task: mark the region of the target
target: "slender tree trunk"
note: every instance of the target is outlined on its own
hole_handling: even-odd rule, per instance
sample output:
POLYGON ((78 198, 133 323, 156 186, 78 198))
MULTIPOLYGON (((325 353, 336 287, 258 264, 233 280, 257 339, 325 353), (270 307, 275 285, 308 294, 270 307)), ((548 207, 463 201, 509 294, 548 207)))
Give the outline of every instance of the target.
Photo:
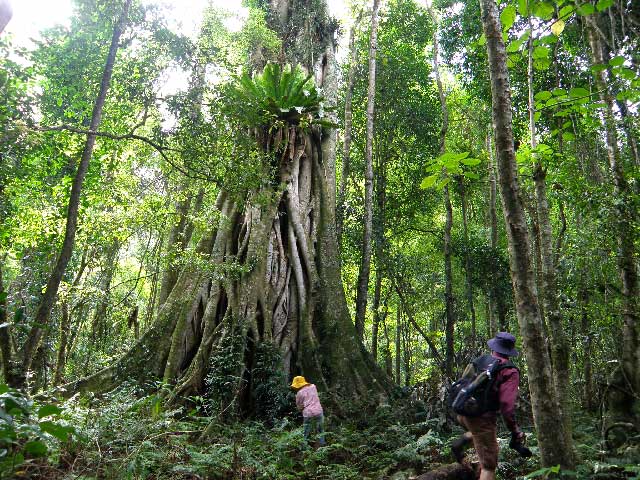
POLYGON ((401 348, 402 326, 402 308, 399 304, 397 307, 396 324, 395 347, 395 383, 400 386, 401 383, 401 348))
POLYGON ((367 107, 367 118, 365 184, 364 226, 363 233, 362 256, 357 286, 355 327, 358 337, 361 341, 364 334, 364 327, 366 311, 371 260, 372 240, 373 206, 373 152, 376 80, 376 63, 378 15, 380 0, 374 0, 371 21, 371 28, 369 46, 369 61, 367 107))
MULTIPOLYGON (((535 111, 533 77, 533 31, 532 18, 530 14, 529 19, 529 26, 530 36, 528 44, 528 89, 530 137, 532 153, 534 157, 534 172, 533 176, 535 188, 537 217, 539 232, 539 243, 541 256, 543 295, 543 303, 550 334, 551 355, 554 382, 564 426, 565 441, 566 445, 572 445, 572 426, 570 412, 570 402, 569 387, 571 375, 569 361, 570 349, 565 333, 558 300, 556 267, 553 246, 553 238, 547 194, 546 179, 546 169, 535 151, 537 147, 537 136, 535 120, 535 111)), ((566 453, 574 456, 574 451, 566 453)), ((574 457, 571 462, 576 462, 574 457)))
POLYGON ((592 357, 592 338, 590 320, 588 311, 589 295, 586 286, 583 284, 580 289, 578 297, 581 315, 581 333, 583 341, 583 374, 584 378, 583 397, 583 408, 591 413, 595 408, 594 397, 595 393, 593 381, 591 355, 592 357))
POLYGON ((523 206, 520 199, 513 139, 511 95, 506 60, 506 54, 497 6, 494 0, 480 0, 482 21, 485 34, 489 61, 496 149, 498 156, 499 178, 507 233, 513 286, 519 323, 528 365, 529 381, 534 419, 537 430, 543 466, 561 465, 567 468, 572 468, 570 455, 565 454, 572 451, 572 446, 566 444, 566 437, 562 431, 564 423, 560 413, 551 371, 551 362, 544 346, 545 342, 543 327, 531 264, 530 245, 523 206))
MULTIPOLYGON (((453 214, 448 185, 444 185, 444 202, 446 215, 445 219, 444 234, 444 245, 443 249, 445 273, 445 305, 446 323, 445 330, 446 356, 445 360, 446 364, 445 370, 448 377, 453 379, 453 373, 455 357, 454 344, 455 315, 454 308, 452 261, 451 242, 451 235, 453 220, 453 214)), ((446 152, 446 137, 448 129, 449 119, 446 97, 440 76, 439 67, 438 29, 437 28, 433 38, 434 51, 433 56, 433 67, 440 100, 442 116, 442 124, 440 134, 440 141, 439 150, 441 155, 446 152)), ((437 17, 432 9, 431 13, 437 23, 437 17)))
MULTIPOLYGON (((640 390, 640 355, 638 314, 638 300, 640 293, 635 255, 633 221, 634 215, 632 195, 619 154, 617 132, 615 123, 613 106, 614 100, 607 85, 607 73, 604 71, 594 72, 596 86, 605 105, 604 120, 609 168, 613 180, 616 212, 616 224, 618 247, 618 268, 622 283, 623 319, 623 342, 622 361, 624 373, 636 392, 636 396, 630 395, 629 402, 638 403, 637 394, 640 390)), ((604 58, 603 49, 600 38, 594 30, 593 24, 589 24, 588 35, 594 64, 605 64, 609 60, 604 58)), ((631 413, 633 408, 628 408, 631 413)))
POLYGON ((167 265, 162 278, 158 301, 160 306, 164 303, 175 285, 178 276, 179 270, 173 263, 176 256, 186 247, 184 236, 188 220, 187 219, 192 201, 191 195, 187 194, 186 198, 176 202, 176 208, 177 220, 173 225, 169 233, 166 249, 167 265))
POLYGON ((103 265, 98 288, 100 296, 96 306, 91 324, 91 335, 90 333, 91 342, 97 345, 104 339, 107 329, 106 327, 107 313, 111 298, 111 285, 116 269, 119 250, 119 240, 114 240, 112 244, 108 248, 103 260, 103 265))
MULTIPOLYGON (((34 356, 43 334, 43 328, 48 324, 51 312, 61 282, 72 254, 75 240, 82 187, 93 151, 96 139, 95 133, 88 133, 84 149, 72 185, 67 214, 67 221, 63 243, 56 264, 47 284, 46 288, 33 320, 33 326, 21 351, 23 376, 30 369, 34 356)), ((89 130, 91 132, 96 132, 100 124, 103 109, 109 87, 121 35, 125 27, 129 10, 132 0, 125 0, 121 15, 114 27, 110 47, 102 77, 98 96, 94 105, 89 130)), ((24 380, 19 380, 19 387, 24 380)))
POLYGON ((374 233, 376 268, 376 274, 374 291, 372 337, 372 348, 371 350, 374 360, 377 360, 378 332, 380 321, 380 307, 382 286, 382 282, 384 277, 386 260, 385 251, 386 240, 385 236, 386 222, 386 155, 379 155, 377 164, 375 189, 377 210, 375 218, 374 233))
POLYGON ((70 323, 69 306, 67 301, 63 301, 61 305, 60 336, 60 341, 57 356, 56 368, 53 381, 53 385, 56 386, 62 382, 66 360, 67 347, 69 336, 70 323))
POLYGON ((14 359, 15 353, 13 348, 12 339, 10 328, 11 326, 8 321, 7 308, 7 300, 8 292, 4 289, 3 274, 3 269, 4 257, 0 265, 0 349, 2 356, 2 371, 5 381, 10 384, 14 384, 14 359))
POLYGON ((467 302, 470 310, 471 320, 471 327, 472 345, 474 348, 477 341, 476 313, 474 302, 472 279, 472 273, 471 260, 468 251, 469 246, 468 223, 467 200, 463 177, 459 177, 459 183, 461 200, 461 204, 463 224, 463 233, 465 244, 465 264, 466 290, 467 302))
MULTIPOLYGON (((498 233, 497 210, 497 194, 495 158, 491 131, 487 136, 487 141, 489 156, 489 209, 490 235, 490 243, 491 249, 494 253, 498 251, 498 233)), ((489 297, 490 299, 490 334, 493 335, 499 330, 504 331, 508 331, 508 324, 506 316, 506 310, 505 301, 499 291, 496 282, 491 282, 489 297)))
POLYGON ((350 158, 352 135, 352 100, 355 81, 355 74, 358 63, 358 52, 355 40, 355 32, 360 20, 360 14, 350 30, 349 37, 349 47, 350 53, 349 70, 345 95, 344 128, 342 171, 338 193, 337 206, 336 232, 339 243, 341 243, 345 212, 345 201, 347 184, 350 173, 350 158))

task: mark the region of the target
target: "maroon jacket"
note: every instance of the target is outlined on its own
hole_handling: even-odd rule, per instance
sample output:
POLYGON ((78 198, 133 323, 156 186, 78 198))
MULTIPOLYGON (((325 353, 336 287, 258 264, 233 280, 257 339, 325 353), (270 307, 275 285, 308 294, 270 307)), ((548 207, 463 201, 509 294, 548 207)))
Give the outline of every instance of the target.
MULTIPOLYGON (((500 405, 499 410, 506 424, 510 431, 515 432, 519 430, 515 417, 515 406, 518 395, 519 379, 519 371, 514 368, 506 368, 498 372, 496 384, 498 385, 498 396, 500 405)), ((499 358, 502 363, 508 362, 508 358, 502 357, 494 352, 492 356, 499 358)))

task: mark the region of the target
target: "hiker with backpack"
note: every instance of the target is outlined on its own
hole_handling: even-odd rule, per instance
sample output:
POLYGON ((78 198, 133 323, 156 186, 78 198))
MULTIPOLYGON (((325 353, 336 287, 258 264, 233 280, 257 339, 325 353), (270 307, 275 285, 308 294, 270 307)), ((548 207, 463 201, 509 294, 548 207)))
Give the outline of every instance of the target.
POLYGON ((454 383, 451 388, 451 405, 457 416, 458 421, 467 431, 452 443, 451 450, 457 461, 462 463, 466 449, 472 442, 480 461, 481 471, 480 480, 494 480, 498 459, 497 426, 497 413, 500 412, 511 434, 510 447, 526 457, 531 456, 531 452, 525 445, 525 435, 520 429, 515 418, 515 404, 518 396, 519 370, 509 359, 520 354, 515 348, 515 337, 508 332, 500 332, 486 343, 492 350, 491 355, 483 355, 473 360, 466 368, 461 379, 454 383))

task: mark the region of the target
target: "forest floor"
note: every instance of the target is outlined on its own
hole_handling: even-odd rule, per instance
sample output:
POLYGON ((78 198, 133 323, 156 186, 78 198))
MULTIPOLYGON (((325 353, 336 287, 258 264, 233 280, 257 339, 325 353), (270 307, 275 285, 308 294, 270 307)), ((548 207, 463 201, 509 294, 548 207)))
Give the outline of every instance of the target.
MULTIPOLYGON (((326 423, 326 447, 305 446, 299 415, 292 412, 269 424, 258 421, 237 421, 206 415, 206 399, 195 398, 192 407, 180 406, 170 410, 164 409, 162 397, 155 395, 140 395, 132 388, 123 388, 102 398, 75 398, 65 403, 63 417, 76 429, 73 438, 61 445, 47 457, 27 462, 11 476, 2 478, 43 478, 55 480, 141 479, 154 480, 166 479, 179 480, 325 479, 330 480, 373 479, 408 480, 453 462, 449 449, 450 441, 462 431, 458 427, 445 424, 442 418, 429 418, 423 404, 400 401, 397 406, 378 407, 369 414, 349 415, 350 420, 340 420, 328 412, 326 423), (208 426, 210 434, 204 441, 200 435, 208 426)), ((540 470, 535 455, 538 451, 535 436, 529 433, 529 445, 534 453, 534 458, 524 459, 508 448, 508 433, 502 432, 499 439, 501 449, 498 480, 515 480, 529 478, 562 478, 640 479, 640 448, 626 446, 615 455, 605 456, 598 439, 600 428, 595 418, 583 418, 575 428, 576 445, 582 461, 576 472, 555 473, 552 469, 540 470)))

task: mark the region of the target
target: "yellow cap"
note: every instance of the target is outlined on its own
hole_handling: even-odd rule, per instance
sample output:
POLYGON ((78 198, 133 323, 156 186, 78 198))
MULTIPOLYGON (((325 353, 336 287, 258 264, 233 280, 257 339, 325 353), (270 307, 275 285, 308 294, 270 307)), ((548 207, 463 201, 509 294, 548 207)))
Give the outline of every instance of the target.
POLYGON ((293 388, 298 389, 304 386, 309 384, 303 376, 296 376, 295 378, 294 376, 291 386, 293 388))

